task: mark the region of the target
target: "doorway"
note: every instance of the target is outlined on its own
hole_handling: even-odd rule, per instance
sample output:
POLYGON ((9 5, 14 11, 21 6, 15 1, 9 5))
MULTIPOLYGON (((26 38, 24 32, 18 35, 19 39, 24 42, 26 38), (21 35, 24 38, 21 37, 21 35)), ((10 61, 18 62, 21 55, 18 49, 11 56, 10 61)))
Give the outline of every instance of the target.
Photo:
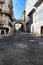
POLYGON ((43 26, 41 26, 41 36, 43 36, 43 26))
POLYGON ((4 30, 1 30, 1 34, 4 34, 4 30))
POLYGON ((6 31, 7 34, 9 32, 9 28, 7 28, 6 31))

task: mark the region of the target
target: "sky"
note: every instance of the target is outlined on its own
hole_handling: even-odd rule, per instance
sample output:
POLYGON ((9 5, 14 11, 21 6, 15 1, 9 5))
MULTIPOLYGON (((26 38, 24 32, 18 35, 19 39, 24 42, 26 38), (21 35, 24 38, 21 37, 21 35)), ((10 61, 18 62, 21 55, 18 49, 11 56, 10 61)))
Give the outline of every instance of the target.
POLYGON ((25 4, 26 0, 13 0, 13 8, 14 16, 16 19, 20 19, 22 15, 22 13, 25 9, 25 4))

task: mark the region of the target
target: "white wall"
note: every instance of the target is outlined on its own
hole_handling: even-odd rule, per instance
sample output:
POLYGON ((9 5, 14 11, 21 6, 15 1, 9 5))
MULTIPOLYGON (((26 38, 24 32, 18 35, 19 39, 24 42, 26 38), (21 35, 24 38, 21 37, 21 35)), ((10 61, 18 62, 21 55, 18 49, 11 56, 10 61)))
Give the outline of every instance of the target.
MULTIPOLYGON (((43 26, 43 2, 36 10, 36 11, 33 15, 33 24, 31 25, 31 29, 33 25, 34 27, 34 33, 41 34, 41 26, 43 26)), ((32 30, 31 31, 32 33, 32 30)))
POLYGON ((26 16, 29 14, 34 7, 35 3, 39 0, 27 0, 26 3, 26 16))

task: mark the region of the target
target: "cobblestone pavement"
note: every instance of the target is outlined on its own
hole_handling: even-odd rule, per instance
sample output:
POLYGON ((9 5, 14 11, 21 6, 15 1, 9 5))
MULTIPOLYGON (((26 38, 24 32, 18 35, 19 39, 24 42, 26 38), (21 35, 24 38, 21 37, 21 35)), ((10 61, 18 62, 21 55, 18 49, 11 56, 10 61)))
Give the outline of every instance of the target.
POLYGON ((18 32, 15 36, 14 34, 11 36, 0 39, 0 65, 43 65, 43 38, 40 37, 40 38, 32 36, 33 35, 29 34, 19 32, 19 34, 18 32))

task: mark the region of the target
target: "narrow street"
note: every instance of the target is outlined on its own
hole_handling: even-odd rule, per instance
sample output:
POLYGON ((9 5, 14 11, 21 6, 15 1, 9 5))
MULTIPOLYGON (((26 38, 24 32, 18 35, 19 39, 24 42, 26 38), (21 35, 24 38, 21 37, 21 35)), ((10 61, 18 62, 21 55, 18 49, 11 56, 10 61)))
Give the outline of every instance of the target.
POLYGON ((0 65, 43 65, 43 0, 0 0, 0 65))
POLYGON ((0 65, 43 65, 43 38, 41 37, 36 37, 31 34, 23 33, 24 32, 21 32, 14 34, 11 36, 0 39, 0 65))

